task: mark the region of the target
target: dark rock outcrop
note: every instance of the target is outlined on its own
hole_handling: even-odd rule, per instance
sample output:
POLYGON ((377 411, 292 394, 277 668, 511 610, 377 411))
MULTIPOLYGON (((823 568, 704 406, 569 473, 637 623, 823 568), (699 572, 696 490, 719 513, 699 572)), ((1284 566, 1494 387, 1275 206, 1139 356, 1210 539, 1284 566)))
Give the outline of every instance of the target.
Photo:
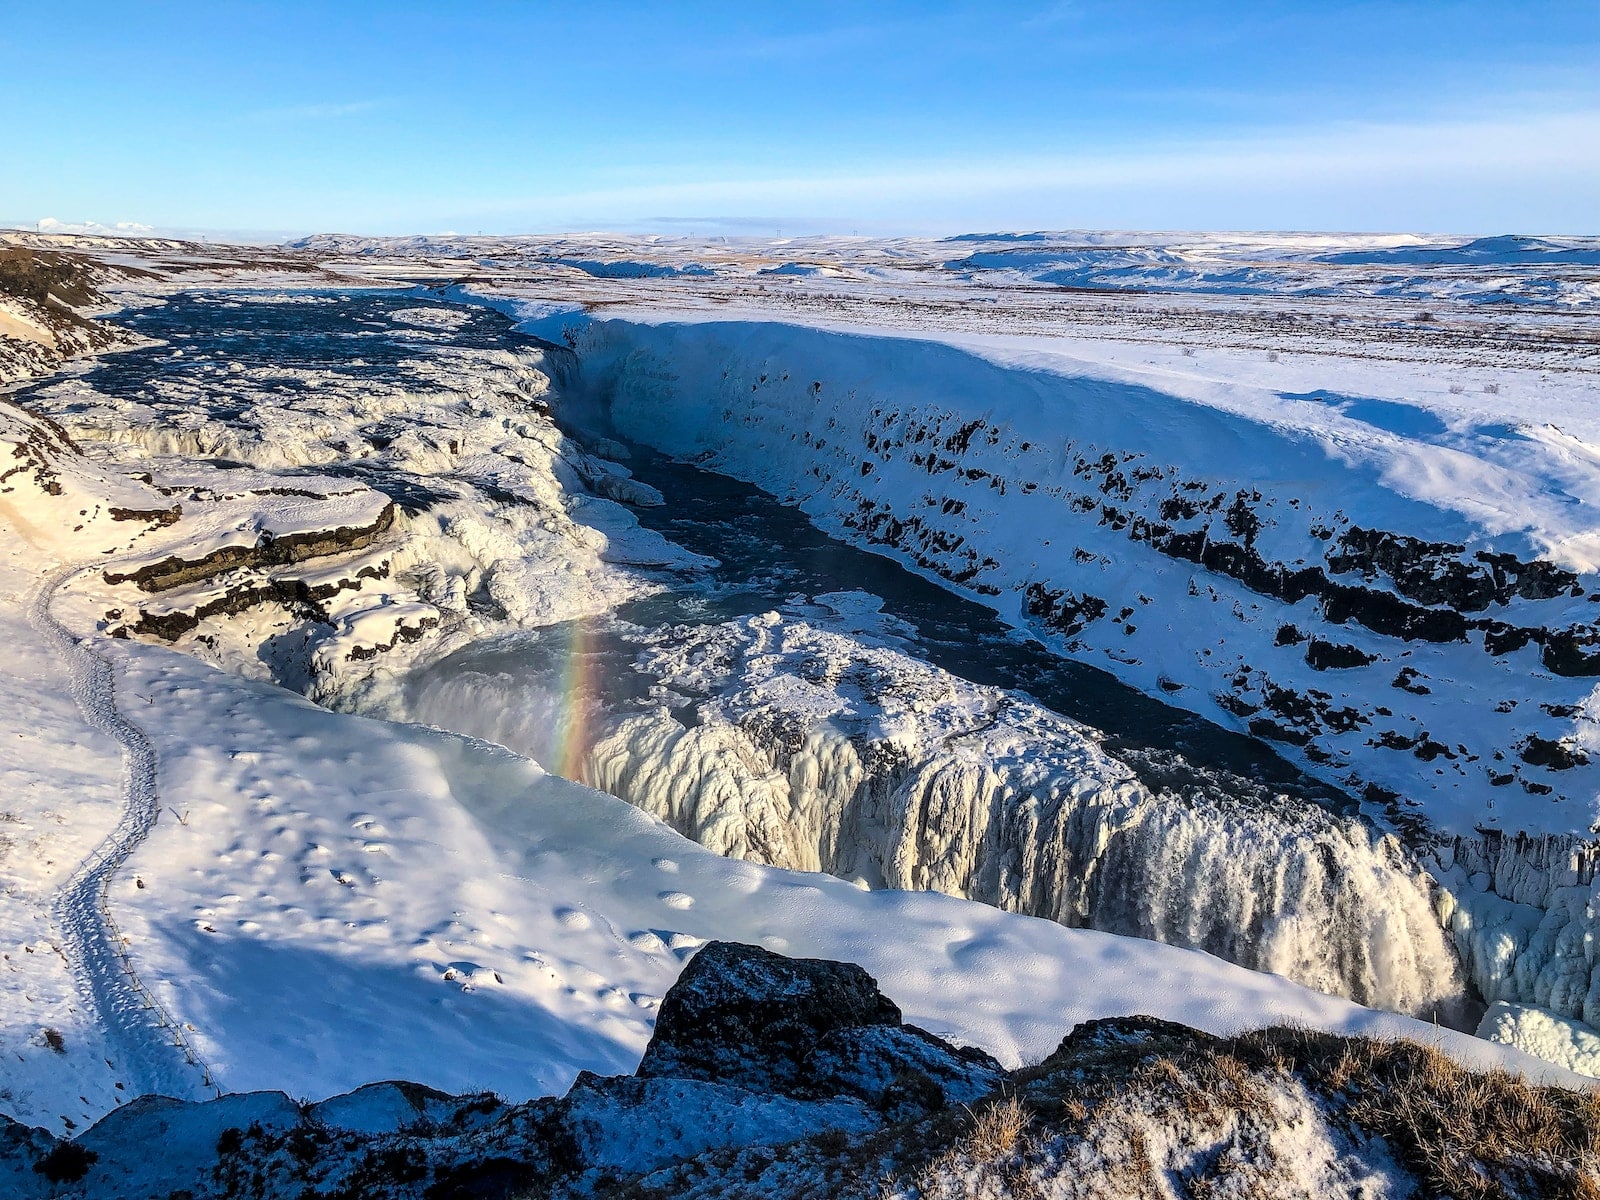
POLYGON ((880 992, 870 975, 854 964, 785 957, 748 944, 711 942, 697 954, 663 1002, 652 1041, 637 1071, 641 1077, 673 1077, 736 1085, 806 1099, 848 1096, 885 1108, 921 1100, 933 1109, 945 1106, 947 1089, 962 1096, 991 1087, 1003 1074, 998 1063, 978 1050, 958 1050, 917 1028, 903 1025, 899 1009, 880 992))
POLYGON ((104 571, 105 582, 112 585, 130 582, 145 592, 159 592, 210 578, 228 571, 243 568, 263 569, 287 565, 342 552, 366 548, 394 525, 396 505, 390 500, 370 524, 303 531, 279 535, 264 531, 251 545, 225 546, 193 560, 172 556, 127 572, 104 571))
POLYGON ((1365 652, 1354 646, 1331 642, 1318 638, 1311 638, 1304 659, 1315 670, 1348 669, 1368 665, 1376 660, 1376 656, 1365 652))

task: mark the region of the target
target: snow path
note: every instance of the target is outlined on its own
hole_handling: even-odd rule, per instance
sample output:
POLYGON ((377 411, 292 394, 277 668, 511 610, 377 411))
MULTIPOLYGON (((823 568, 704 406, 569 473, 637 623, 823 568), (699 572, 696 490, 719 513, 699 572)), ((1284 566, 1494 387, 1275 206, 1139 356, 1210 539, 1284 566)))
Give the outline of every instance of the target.
POLYGON ((50 604, 57 589, 85 568, 68 565, 48 575, 32 596, 28 611, 29 624, 55 648, 70 674, 69 689, 87 723, 120 742, 123 752, 123 810, 117 825, 80 864, 58 894, 53 908, 67 944, 67 957, 86 1001, 98 1011, 109 1039, 121 1049, 124 1069, 133 1094, 157 1093, 183 1098, 201 1098, 209 1093, 222 1094, 181 1026, 139 978, 124 947, 125 939, 108 906, 108 891, 113 878, 155 826, 160 810, 155 751, 149 739, 116 705, 113 665, 85 640, 74 635, 51 615, 50 604))

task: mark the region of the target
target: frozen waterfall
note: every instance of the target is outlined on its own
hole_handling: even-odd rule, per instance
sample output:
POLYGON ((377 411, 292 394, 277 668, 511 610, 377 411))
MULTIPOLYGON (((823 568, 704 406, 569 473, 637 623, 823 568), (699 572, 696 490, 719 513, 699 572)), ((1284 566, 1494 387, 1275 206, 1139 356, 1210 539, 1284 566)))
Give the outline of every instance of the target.
POLYGON ((589 726, 569 772, 636 805, 718 853, 783 867, 828 872, 876 887, 942 891, 1060 922, 1187 946, 1374 1006, 1463 1025, 1477 1017, 1429 878, 1393 838, 1347 817, 1176 761, 1165 772, 1183 783, 1152 789, 1086 729, 1018 694, 971 684, 891 648, 868 644, 772 614, 719 624, 632 631, 637 687, 630 702, 602 704, 555 696, 552 679, 504 671, 436 667, 412 680, 409 716, 495 740, 551 763, 574 734, 572 723, 589 726))

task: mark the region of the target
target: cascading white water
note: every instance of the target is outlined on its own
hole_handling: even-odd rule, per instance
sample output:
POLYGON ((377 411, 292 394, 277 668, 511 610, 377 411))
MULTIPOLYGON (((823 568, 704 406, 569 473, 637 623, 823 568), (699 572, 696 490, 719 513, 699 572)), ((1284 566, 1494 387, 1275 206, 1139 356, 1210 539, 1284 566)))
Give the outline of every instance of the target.
POLYGON ((1151 794, 1134 780, 1057 770, 1032 772, 963 747, 899 757, 863 748, 836 730, 804 728, 803 716, 789 732, 802 743, 792 754, 781 740, 728 725, 682 726, 670 712, 626 717, 600 739, 586 761, 585 781, 628 800, 719 852, 782 866, 821 870, 894 888, 940 891, 1063 922, 1195 948, 1374 1006, 1461 1021, 1465 988, 1454 953, 1435 915, 1426 874, 1406 860, 1395 839, 1375 835, 1357 821, 1299 811, 1290 818, 1213 798, 1209 803, 1151 794))
MULTIPOLYGON (((1062 922, 1192 947, 1371 1005, 1460 1024, 1473 1019, 1459 962, 1435 910, 1430 880, 1394 840, 1355 820, 1265 794, 1230 795, 1192 768, 1190 786, 1153 791, 1080 726, 1012 693, 971 685, 905 655, 769 615, 727 624, 660 631, 638 662, 669 695, 696 697, 689 705, 642 704, 600 718, 570 773, 651 813, 718 853, 794 869, 820 870, 883 887, 939 891, 1062 922)), ((410 716, 488 738, 551 761, 571 732, 562 714, 571 699, 528 677, 476 668, 459 672, 435 669, 412 681, 410 716)))

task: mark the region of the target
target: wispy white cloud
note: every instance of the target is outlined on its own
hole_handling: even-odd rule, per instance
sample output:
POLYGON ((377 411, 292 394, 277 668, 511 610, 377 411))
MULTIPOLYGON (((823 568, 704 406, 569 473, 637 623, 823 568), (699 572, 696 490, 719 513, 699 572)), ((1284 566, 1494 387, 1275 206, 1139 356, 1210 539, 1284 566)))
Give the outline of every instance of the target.
POLYGON ((38 219, 0 219, 0 230, 16 230, 58 235, 85 235, 107 237, 151 237, 271 245, 310 233, 312 229, 244 229, 213 226, 178 226, 156 225, 133 221, 100 222, 92 220, 64 221, 50 216, 38 219))
POLYGON ((523 212, 533 219, 571 215, 806 210, 828 214, 875 216, 898 210, 924 223, 952 213, 1030 205, 1043 213, 1076 204, 1097 213, 1121 197, 1138 197, 1141 212, 1160 211, 1163 197, 1175 227, 1182 227, 1185 200, 1203 194, 1216 202, 1239 196, 1243 212, 1251 195, 1335 191, 1358 197, 1365 190, 1391 197, 1403 190, 1425 200, 1429 194, 1555 189, 1577 202, 1587 194, 1600 220, 1600 108, 1465 121, 1400 124, 1351 124, 1077 153, 986 158, 975 148, 958 160, 907 162, 876 169, 674 180, 642 180, 636 184, 502 200, 473 206, 480 211, 523 212))
POLYGON ((76 222, 67 222, 51 217, 46 217, 37 221, 34 226, 38 232, 56 234, 78 234, 112 236, 145 236, 155 233, 155 226, 133 221, 118 221, 106 224, 91 220, 76 222))

